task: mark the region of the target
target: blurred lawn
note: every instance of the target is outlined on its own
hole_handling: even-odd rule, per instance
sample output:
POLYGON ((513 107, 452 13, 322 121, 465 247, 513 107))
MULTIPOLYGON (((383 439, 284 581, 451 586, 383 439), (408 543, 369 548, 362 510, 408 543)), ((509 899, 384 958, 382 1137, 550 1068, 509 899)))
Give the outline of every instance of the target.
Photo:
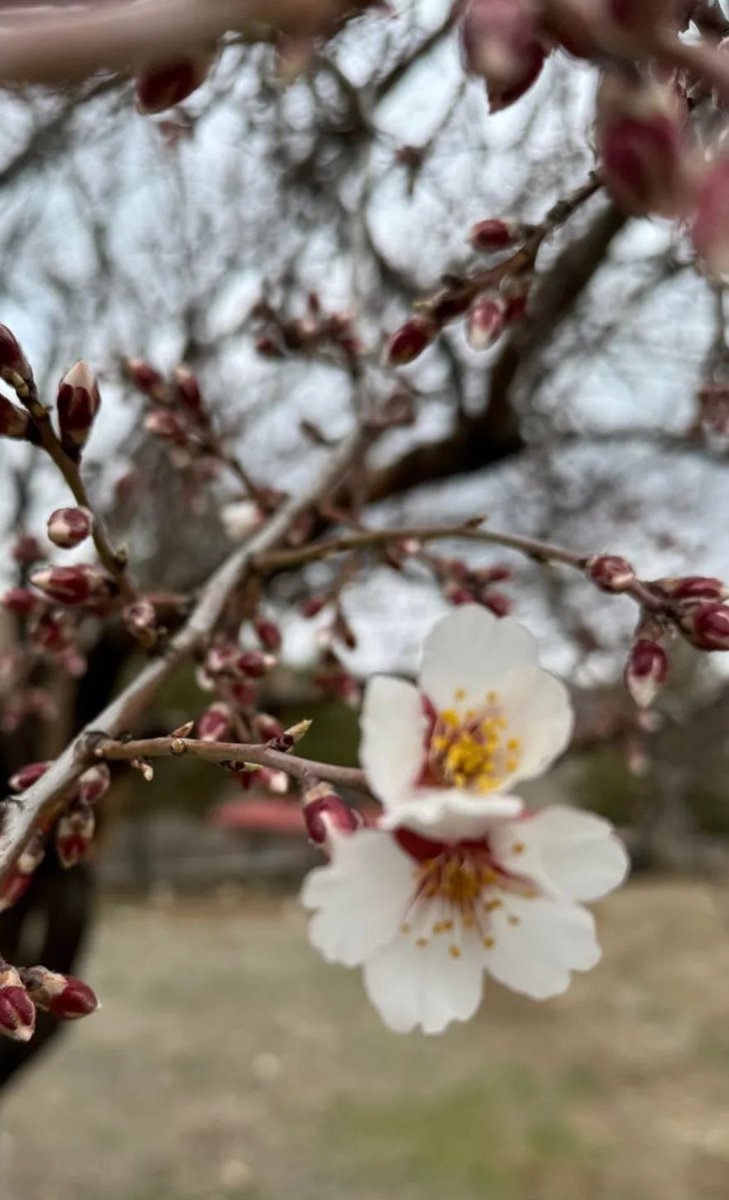
POLYGON ((602 965, 557 1001, 537 1006, 491 985, 478 1019, 439 1038, 398 1037, 383 1030, 360 990, 358 973, 325 966, 307 946, 301 917, 293 905, 230 898, 203 905, 109 906, 86 975, 103 996, 104 1010, 72 1033, 9 1098, 0 1145, 2 1200, 459 1200, 724 1200, 729 1196, 729 948, 720 895, 697 883, 655 882, 637 884, 600 906, 606 956, 602 965))

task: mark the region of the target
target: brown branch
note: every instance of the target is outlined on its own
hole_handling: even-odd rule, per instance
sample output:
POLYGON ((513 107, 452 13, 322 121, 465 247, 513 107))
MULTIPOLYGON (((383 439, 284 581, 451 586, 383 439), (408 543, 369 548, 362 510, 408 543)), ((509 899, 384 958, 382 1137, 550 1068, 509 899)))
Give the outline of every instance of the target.
POLYGON ((229 597, 245 577, 256 557, 273 549, 284 537, 297 517, 321 496, 336 488, 353 463, 360 460, 367 443, 367 436, 358 431, 347 439, 332 456, 329 465, 300 496, 291 500, 254 536, 230 555, 207 582, 187 623, 172 640, 165 655, 148 665, 112 703, 93 719, 36 784, 19 796, 6 802, 0 827, 0 882, 4 879, 29 837, 54 811, 85 765, 77 750, 89 732, 100 730, 112 737, 125 732, 131 727, 163 683, 173 675, 180 665, 190 658, 217 624, 229 597))
POLYGON ((126 741, 89 739, 88 755, 90 759, 104 759, 120 761, 166 756, 178 757, 188 755, 213 763, 252 765, 265 767, 284 772, 305 785, 319 780, 340 787, 371 795, 364 772, 358 769, 319 762, 274 749, 267 745, 212 742, 170 736, 157 738, 126 741))

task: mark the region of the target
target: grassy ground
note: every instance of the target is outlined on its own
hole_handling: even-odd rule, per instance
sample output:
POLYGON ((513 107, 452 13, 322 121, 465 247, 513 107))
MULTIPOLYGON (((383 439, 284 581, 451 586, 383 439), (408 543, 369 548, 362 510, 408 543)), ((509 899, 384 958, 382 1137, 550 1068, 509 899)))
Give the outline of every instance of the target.
POLYGON ((634 886, 600 906, 606 961, 557 1001, 535 1006, 492 985, 478 1019, 438 1039, 400 1038, 385 1032, 363 998, 357 973, 325 966, 309 950, 294 906, 229 900, 204 906, 110 907, 86 973, 103 996, 104 1010, 72 1033, 10 1097, 0 1144, 2 1200, 437 1200, 725 1200, 729 1194, 729 945, 719 896, 697 883, 650 883, 634 886))

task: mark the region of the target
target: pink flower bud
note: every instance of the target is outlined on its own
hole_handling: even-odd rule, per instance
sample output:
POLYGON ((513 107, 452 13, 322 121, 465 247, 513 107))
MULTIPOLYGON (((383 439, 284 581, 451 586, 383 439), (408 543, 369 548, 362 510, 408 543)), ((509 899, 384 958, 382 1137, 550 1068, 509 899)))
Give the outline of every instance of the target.
POLYGON ((326 847, 334 831, 340 834, 350 834, 363 824, 360 815, 343 801, 339 795, 327 784, 318 784, 305 791, 302 798, 304 818, 308 835, 311 842, 318 846, 326 847))
POLYGON ((187 425, 183 418, 176 413, 163 409, 155 409, 145 417, 144 428, 153 435, 164 439, 185 441, 187 437, 187 425))
POLYGON ((15 906, 27 891, 32 881, 32 873, 22 871, 15 865, 0 886, 0 914, 15 906))
POLYGON ((705 601, 721 601, 729 598, 729 586, 719 579, 711 577, 689 576, 689 577, 662 579, 657 581, 658 586, 674 600, 686 603, 705 601))
POLYGON ((94 804, 106 793, 111 784, 111 772, 106 763, 101 762, 92 766, 82 773, 78 781, 78 792, 79 798, 83 804, 94 804))
POLYGON ((469 237, 470 243, 475 250, 486 253, 502 250, 511 247, 525 238, 527 231, 525 227, 520 223, 498 219, 487 219, 479 222, 472 227, 469 237))
POLYGON ((27 413, 13 405, 6 397, 0 395, 0 436, 16 439, 24 439, 28 434, 30 419, 27 413))
POLYGON ((72 548, 79 544, 89 536, 92 530, 93 522, 92 514, 87 509, 79 507, 71 507, 55 510, 48 519, 47 530, 49 539, 57 546, 63 548, 72 548))
POLYGON ((261 742, 277 741, 283 737, 284 733, 284 728, 281 722, 269 714, 263 713, 257 713, 253 719, 253 727, 256 735, 261 742))
POLYGON ((72 606, 96 602, 108 598, 114 591, 114 582, 103 568, 90 564, 79 564, 68 567, 49 567, 31 574, 30 583, 56 603, 72 606))
POLYGON ((729 273, 729 155, 725 155, 714 162, 705 173, 699 185, 695 199, 696 206, 692 229, 692 238, 696 252, 713 274, 724 275, 729 273))
POLYGON ((243 709, 254 708, 257 698, 256 686, 252 680, 235 680, 228 685, 229 689, 229 698, 234 704, 243 709))
POLYGON ((0 324, 0 375, 7 373, 13 373, 20 376, 23 380, 28 381, 33 378, 31 370, 19 343, 7 326, 0 324))
POLYGON ((311 596, 301 603, 300 607, 300 611, 303 617, 307 619, 312 619, 318 615, 325 608, 329 601, 326 596, 311 596))
POLYGON ((206 79, 215 57, 215 52, 200 53, 172 64, 147 68, 137 76, 136 84, 137 106, 140 112, 147 114, 155 114, 179 104, 195 91, 206 79))
POLYGON ((101 403, 99 390, 95 376, 86 362, 78 361, 65 375, 59 385, 57 399, 57 410, 61 441, 64 448, 71 458, 78 459, 90 433, 101 403))
POLYGON ((75 977, 53 972, 42 966, 27 968, 23 968, 20 973, 23 983, 34 1006, 59 1018, 67 1020, 85 1017, 98 1009, 99 1003, 92 989, 83 981, 75 977))
POLYGON ((236 663, 237 670, 252 678, 260 678, 276 665, 276 660, 274 656, 257 651, 246 651, 238 656, 236 663))
POLYGON ((419 316, 412 317, 390 337, 385 352, 385 359, 388 365, 395 367, 407 365, 415 360, 432 343, 438 332, 438 326, 428 318, 419 316))
POLYGON ((485 350, 494 344, 502 334, 504 326, 505 305, 500 297, 482 297, 474 303, 469 312, 466 327, 466 337, 471 348, 477 351, 485 350))
POLYGON ((67 869, 73 867, 86 858, 93 839, 95 828, 95 819, 93 811, 88 805, 76 801, 71 805, 58 821, 55 838, 56 851, 61 865, 67 869))
POLYGON ((498 617, 503 617, 507 615, 512 611, 513 603, 511 599, 503 593, 489 590, 481 594, 480 600, 482 604, 498 617))
POLYGON ((646 81, 632 82, 620 73, 604 73, 597 100, 596 137, 605 185, 617 204, 627 212, 636 215, 655 213, 666 216, 674 216, 684 211, 689 199, 689 173, 680 108, 675 90, 666 85, 646 81))
POLYGON ((618 556, 610 555, 599 555, 590 559, 586 566, 587 577, 600 589, 607 592, 618 593, 626 590, 635 581, 635 573, 633 568, 626 560, 618 556))
POLYGON ((129 358, 124 361, 124 373, 134 386, 146 396, 156 402, 161 402, 166 398, 168 389, 162 374, 145 361, 137 358, 129 358))
POLYGON ((35 1008, 22 982, 18 971, 8 965, 0 969, 0 1032, 16 1040, 27 1041, 32 1037, 35 1027, 35 1008))
POLYGON ((710 602, 688 609, 681 619, 681 627, 689 641, 697 648, 708 651, 729 650, 729 606, 710 602))
POLYGON ((233 673, 238 653, 236 647, 227 642, 220 642, 211 646, 206 655, 204 665, 206 670, 210 675, 215 676, 225 673, 229 674, 233 673))
POLYGON ((176 368, 173 374, 173 378, 178 400, 192 415, 199 419, 205 412, 204 402, 197 377, 189 368, 183 365, 176 368))
POLYGON ((638 638, 631 647, 624 674, 626 686, 632 698, 638 707, 645 708, 650 705, 667 678, 669 664, 666 652, 660 644, 647 638, 638 638))
POLYGON ((266 618, 256 617, 254 620, 254 627, 258 638, 264 648, 269 651, 276 652, 281 649, 282 641, 282 637, 280 629, 276 623, 266 618))
POLYGON ((197 732, 200 740, 208 742, 220 742, 228 740, 232 731, 232 715, 230 707, 222 702, 216 702, 205 711, 199 719, 197 725, 197 732))
POLYGON ((28 589, 19 587, 10 589, 4 593, 0 601, 6 610, 20 616, 26 616, 37 611, 42 602, 39 597, 28 589))
POLYGON ((10 777, 8 783, 12 791, 19 792, 23 792, 33 785, 36 781, 43 776, 51 765, 51 761, 40 761, 27 764, 21 768, 10 777))
POLYGON ((33 535, 21 534, 17 539, 12 548, 12 557, 19 565, 29 565, 37 561, 43 557, 44 552, 38 540, 33 535))
POLYGON ((546 53, 531 0, 469 0, 461 24, 461 45, 465 69, 470 73, 485 79, 491 112, 497 112, 519 99, 537 79, 543 66, 546 53))

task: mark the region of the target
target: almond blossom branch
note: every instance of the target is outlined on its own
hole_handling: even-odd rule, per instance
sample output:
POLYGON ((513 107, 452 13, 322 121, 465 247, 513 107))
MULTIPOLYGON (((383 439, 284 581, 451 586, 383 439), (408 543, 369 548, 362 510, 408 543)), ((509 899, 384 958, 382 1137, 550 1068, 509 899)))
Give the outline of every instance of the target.
POLYGON ((86 738, 89 748, 87 752, 90 758, 121 761, 167 756, 177 757, 187 755, 213 763, 221 763, 245 769, 248 764, 265 767, 284 772, 301 783, 309 786, 314 781, 324 781, 340 787, 371 795, 364 772, 359 769, 314 761, 264 745, 205 741, 172 736, 124 741, 96 737, 93 733, 86 738))
POLYGON ((321 496, 336 488, 354 462, 359 460, 372 435, 356 431, 334 453, 328 465, 301 495, 288 501, 255 536, 232 553, 209 579, 188 621, 169 644, 165 654, 146 667, 111 704, 98 714, 35 784, 5 804, 0 825, 0 882, 4 881, 34 831, 62 805, 64 795, 84 769, 83 752, 84 736, 100 729, 113 738, 130 728, 162 685, 196 652, 217 624, 229 598, 250 571, 257 557, 275 548, 299 516, 321 496))

